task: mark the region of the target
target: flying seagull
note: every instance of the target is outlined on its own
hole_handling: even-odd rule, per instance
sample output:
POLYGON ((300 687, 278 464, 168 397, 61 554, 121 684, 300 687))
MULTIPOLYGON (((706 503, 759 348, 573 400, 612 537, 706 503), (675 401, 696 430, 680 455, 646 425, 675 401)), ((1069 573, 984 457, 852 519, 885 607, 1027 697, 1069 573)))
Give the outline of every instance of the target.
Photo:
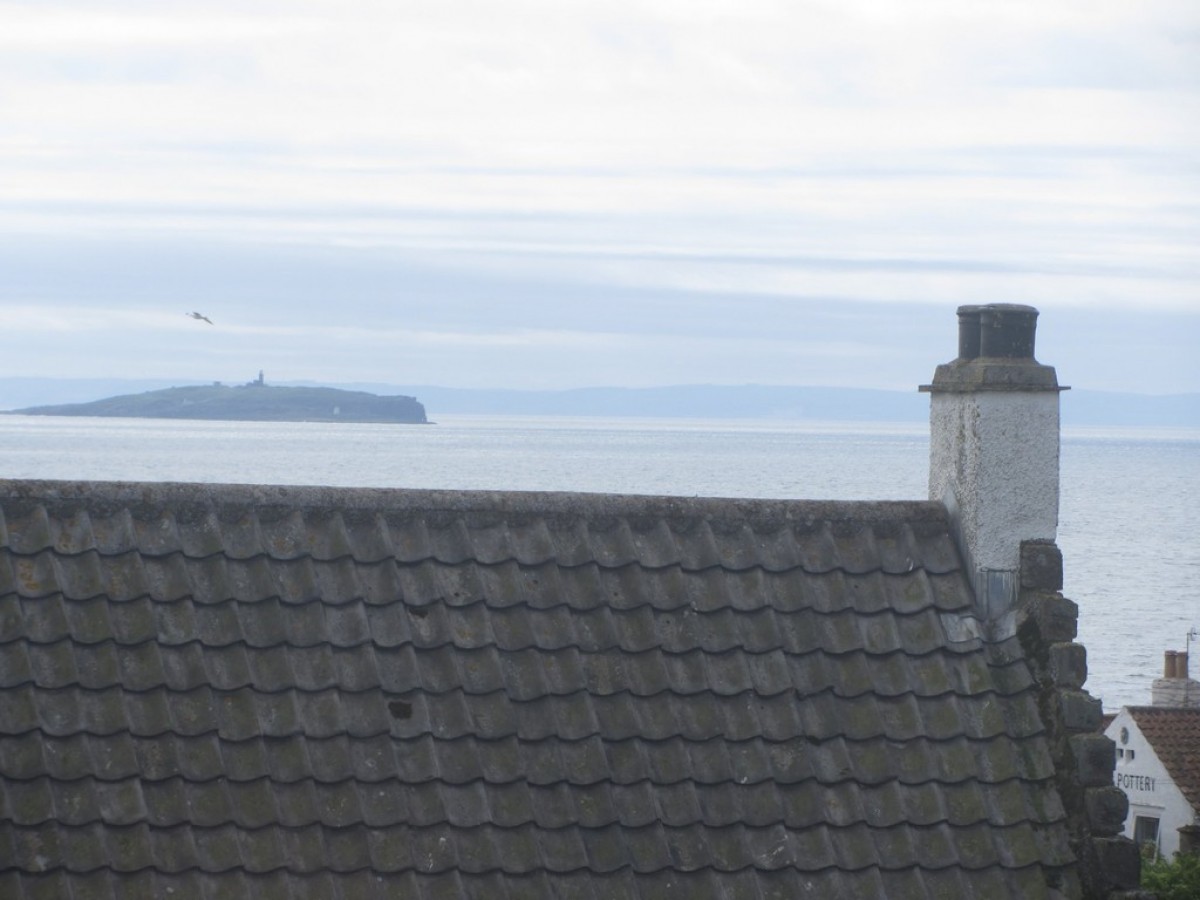
POLYGON ((193 312, 184 314, 196 320, 201 320, 211 325, 213 322, 206 316, 198 312, 193 312))

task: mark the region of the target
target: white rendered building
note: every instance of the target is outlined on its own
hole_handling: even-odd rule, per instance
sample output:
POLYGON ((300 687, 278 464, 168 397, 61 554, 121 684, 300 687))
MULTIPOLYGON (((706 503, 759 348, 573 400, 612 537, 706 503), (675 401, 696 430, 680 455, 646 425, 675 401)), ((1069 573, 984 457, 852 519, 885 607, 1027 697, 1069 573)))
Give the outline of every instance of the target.
POLYGON ((1159 855, 1169 858, 1181 850, 1195 850, 1200 826, 1200 683, 1187 677, 1187 658, 1186 654, 1167 651, 1164 678, 1154 682, 1151 706, 1123 707, 1104 731, 1116 744, 1115 784, 1126 793, 1130 804, 1124 833, 1138 842, 1155 844, 1159 855))

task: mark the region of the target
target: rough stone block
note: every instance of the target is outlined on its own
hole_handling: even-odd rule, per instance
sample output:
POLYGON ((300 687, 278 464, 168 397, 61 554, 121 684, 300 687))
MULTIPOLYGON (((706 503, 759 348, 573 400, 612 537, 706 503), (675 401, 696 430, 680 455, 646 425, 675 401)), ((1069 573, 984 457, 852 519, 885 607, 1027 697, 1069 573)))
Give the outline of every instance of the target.
POLYGON ((1054 684, 1058 687, 1077 690, 1083 686, 1087 677, 1087 661, 1086 648, 1081 644, 1070 642, 1052 644, 1049 650, 1049 674, 1054 684))
POLYGON ((1141 858, 1137 845, 1127 838, 1120 837, 1093 838, 1092 844, 1096 855, 1100 878, 1109 889, 1124 890, 1137 889, 1140 885, 1140 874, 1141 858))
POLYGON ((1124 792, 1114 786, 1087 788, 1085 794, 1085 803, 1089 823, 1094 834, 1098 836, 1114 836, 1120 834, 1123 829, 1129 806, 1128 799, 1124 792))
POLYGON ((1020 569, 1021 587, 1025 589, 1059 591, 1063 589, 1063 559, 1061 551, 1053 541, 1024 541, 1020 548, 1020 569))
POLYGON ((1058 594, 1033 591, 1023 591, 1020 598, 1021 611, 1023 618, 1035 620, 1042 641, 1049 643, 1059 643, 1073 641, 1077 633, 1078 617, 1078 604, 1058 594))
POLYGON ((1096 732, 1101 724, 1103 713, 1101 700, 1083 691, 1062 691, 1058 694, 1060 715, 1063 725, 1069 732, 1096 732))
POLYGON ((1115 765, 1115 743, 1103 734, 1073 734, 1069 739, 1075 763, 1075 775, 1077 783, 1083 786, 1107 786, 1112 784, 1115 765))

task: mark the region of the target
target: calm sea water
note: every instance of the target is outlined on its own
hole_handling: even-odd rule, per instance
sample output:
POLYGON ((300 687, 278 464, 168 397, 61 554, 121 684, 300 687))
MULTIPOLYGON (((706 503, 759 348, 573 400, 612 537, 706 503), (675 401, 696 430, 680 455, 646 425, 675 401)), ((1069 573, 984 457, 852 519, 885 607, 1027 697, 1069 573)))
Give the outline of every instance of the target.
MULTIPOLYGON (((829 423, 445 416, 436 427, 307 423, 252 423, 0 416, 0 478, 223 482, 466 489, 563 490, 685 495, 857 500, 918 499, 926 495, 928 439, 924 426, 829 423)), ((1090 689, 1109 708, 1149 702, 1150 682, 1161 673, 1164 649, 1184 649, 1187 632, 1200 625, 1200 431, 1087 429, 1064 433, 1059 543, 1066 560, 1066 594, 1081 606, 1080 637, 1089 649, 1090 689)))

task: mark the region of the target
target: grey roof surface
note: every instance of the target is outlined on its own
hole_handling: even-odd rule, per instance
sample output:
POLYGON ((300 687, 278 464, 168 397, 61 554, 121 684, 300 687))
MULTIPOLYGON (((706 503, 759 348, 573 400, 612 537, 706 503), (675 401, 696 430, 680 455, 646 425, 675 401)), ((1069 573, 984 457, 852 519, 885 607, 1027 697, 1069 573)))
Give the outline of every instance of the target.
POLYGON ((941 506, 928 503, 843 503, 197 485, 0 482, 0 896, 361 897, 1043 897, 1073 861, 1030 675, 1015 640, 987 645, 973 635, 970 591, 941 506))

